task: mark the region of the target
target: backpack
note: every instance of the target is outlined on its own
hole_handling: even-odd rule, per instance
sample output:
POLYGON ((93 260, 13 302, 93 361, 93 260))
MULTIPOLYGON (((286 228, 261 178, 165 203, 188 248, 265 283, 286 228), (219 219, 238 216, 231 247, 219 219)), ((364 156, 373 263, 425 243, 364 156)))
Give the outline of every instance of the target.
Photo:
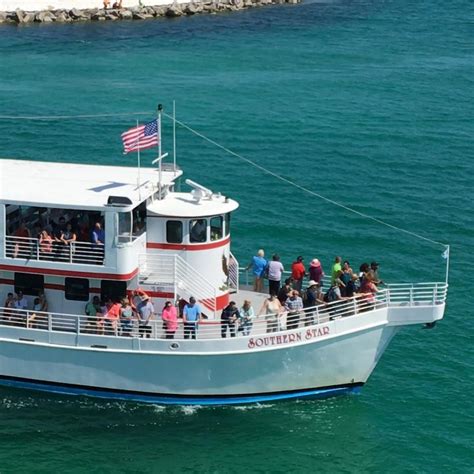
POLYGON ((325 293, 323 298, 324 302, 329 303, 334 301, 337 300, 337 296, 335 292, 335 287, 333 286, 325 293))

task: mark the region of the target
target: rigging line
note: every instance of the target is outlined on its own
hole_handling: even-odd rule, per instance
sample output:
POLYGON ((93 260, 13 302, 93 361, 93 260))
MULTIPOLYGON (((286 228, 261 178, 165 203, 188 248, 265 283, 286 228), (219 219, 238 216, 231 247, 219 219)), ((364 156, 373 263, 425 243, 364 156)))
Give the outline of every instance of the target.
POLYGON ((0 120, 55 120, 78 119, 84 118, 109 117, 131 116, 144 115, 151 115, 153 112, 125 112, 121 113, 97 114, 70 115, 62 115, 40 116, 18 116, 0 115, 0 120))
MULTIPOLYGON (((377 223, 420 239, 436 245, 446 247, 446 244, 436 241, 413 232, 393 225, 382 220, 349 207, 325 196, 315 192, 274 172, 243 156, 231 150, 209 138, 196 130, 195 130, 183 122, 176 120, 176 123, 208 142, 228 153, 246 162, 252 166, 275 178, 299 189, 309 194, 362 217, 373 221, 377 223)), ((162 112, 167 118, 173 119, 173 117, 166 113, 162 112)))

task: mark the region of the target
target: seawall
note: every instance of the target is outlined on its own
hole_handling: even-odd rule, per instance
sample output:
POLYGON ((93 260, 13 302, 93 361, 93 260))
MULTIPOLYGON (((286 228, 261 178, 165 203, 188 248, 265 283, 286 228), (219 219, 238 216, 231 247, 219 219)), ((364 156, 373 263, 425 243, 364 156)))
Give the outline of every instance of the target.
MULTIPOLYGON (((167 0, 140 1, 140 5, 131 4, 137 0, 121 1, 121 7, 113 8, 97 8, 97 1, 92 0, 52 0, 51 4, 45 0, 38 2, 30 0, 6 0, 0 2, 0 24, 8 24, 49 23, 58 22, 62 23, 92 21, 141 20, 162 17, 174 17, 206 13, 210 14, 214 13, 234 11, 250 8, 278 4, 297 4, 302 0, 208 0, 192 1, 187 0, 175 1, 170 5, 167 0)), ((111 0, 110 6, 114 4, 114 0, 111 0)))

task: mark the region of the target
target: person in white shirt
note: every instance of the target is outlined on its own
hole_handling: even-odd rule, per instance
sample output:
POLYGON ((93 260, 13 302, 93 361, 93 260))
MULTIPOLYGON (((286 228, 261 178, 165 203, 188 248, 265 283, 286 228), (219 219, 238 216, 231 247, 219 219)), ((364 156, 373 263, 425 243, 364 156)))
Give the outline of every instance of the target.
POLYGON ((27 310, 28 308, 28 302, 21 290, 19 290, 16 295, 16 297, 14 305, 15 309, 23 310, 27 310))
POLYGON ((282 272, 284 271, 284 267, 280 261, 280 258, 278 254, 274 254, 271 261, 267 264, 267 271, 269 283, 269 294, 278 295, 280 287, 281 281, 282 272))

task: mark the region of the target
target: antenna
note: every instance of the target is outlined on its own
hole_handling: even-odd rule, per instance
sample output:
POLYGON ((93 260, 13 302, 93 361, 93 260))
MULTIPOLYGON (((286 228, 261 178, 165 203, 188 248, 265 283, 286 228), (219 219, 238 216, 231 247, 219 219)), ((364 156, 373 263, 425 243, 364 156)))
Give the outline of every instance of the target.
POLYGON ((193 188, 192 194, 194 199, 198 202, 202 199, 205 198, 210 199, 213 195, 212 191, 205 187, 189 179, 185 179, 185 183, 193 188))

